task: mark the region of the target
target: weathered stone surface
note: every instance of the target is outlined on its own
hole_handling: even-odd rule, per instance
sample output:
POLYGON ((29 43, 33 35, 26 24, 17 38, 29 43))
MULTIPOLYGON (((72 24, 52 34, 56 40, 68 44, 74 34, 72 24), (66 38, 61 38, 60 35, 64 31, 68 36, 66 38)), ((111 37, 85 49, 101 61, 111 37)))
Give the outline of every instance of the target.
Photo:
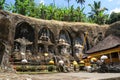
POLYGON ((120 21, 116 22, 110 25, 110 26, 107 30, 105 36, 107 36, 111 34, 115 35, 116 36, 120 37, 120 21))
POLYGON ((76 36, 80 36, 82 32, 83 35, 85 33, 83 32, 88 32, 88 40, 92 46, 98 42, 100 40, 98 39, 100 34, 102 37, 100 38, 104 38, 105 33, 109 26, 107 25, 100 25, 87 23, 75 22, 64 22, 60 21, 48 20, 37 19, 29 17, 26 17, 18 14, 14 14, 2 11, 0 11, 0 38, 4 39, 8 39, 8 40, 12 45, 13 43, 13 41, 15 33, 15 29, 18 24, 19 26, 19 23, 24 22, 30 23, 28 24, 31 25, 37 32, 38 33, 40 29, 44 27, 48 27, 53 33, 56 39, 57 37, 58 36, 60 31, 63 30, 64 30, 68 31, 71 36, 71 38, 75 38, 76 36))
MULTIPOLYGON (((51 20, 47 20, 37 19, 30 17, 28 17, 13 13, 10 13, 0 10, 0 39, 3 41, 7 42, 7 46, 9 46, 9 54, 11 54, 14 47, 14 42, 16 30, 18 28, 15 28, 23 23, 26 27, 26 25, 31 28, 32 27, 34 31, 33 31, 35 35, 36 36, 32 37, 36 39, 33 41, 34 53, 37 53, 38 49, 37 51, 38 48, 37 43, 39 34, 38 36, 38 34, 42 28, 46 27, 47 28, 50 30, 54 37, 52 38, 51 42, 56 45, 56 39, 60 38, 59 37, 60 31, 63 30, 66 32, 68 32, 68 35, 70 35, 71 41, 72 43, 76 37, 82 37, 82 40, 84 40, 84 37, 86 32, 88 33, 87 37, 87 41, 90 47, 94 46, 95 45, 100 41, 104 39, 107 35, 114 34, 118 36, 120 36, 120 22, 115 23, 109 26, 110 25, 100 25, 87 23, 77 22, 66 22, 51 20)), ((31 36, 30 34, 29 36, 31 36)))

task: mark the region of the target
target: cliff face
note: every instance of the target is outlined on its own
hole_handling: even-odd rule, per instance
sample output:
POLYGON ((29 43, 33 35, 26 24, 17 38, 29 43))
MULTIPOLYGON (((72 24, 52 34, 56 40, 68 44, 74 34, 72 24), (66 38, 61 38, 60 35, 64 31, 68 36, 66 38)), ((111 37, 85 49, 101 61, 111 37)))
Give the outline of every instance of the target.
POLYGON ((8 17, 9 17, 8 14, 8 13, 1 11, 0 12, 0 39, 7 40, 8 40, 8 35, 9 31, 10 21, 8 17))
POLYGON ((63 30, 67 31, 71 36, 71 38, 76 38, 74 37, 78 36, 82 34, 80 33, 85 34, 83 33, 88 32, 88 37, 87 35, 88 40, 92 46, 96 44, 98 42, 104 38, 106 31, 107 29, 108 31, 109 26, 107 25, 100 25, 87 23, 73 22, 64 22, 60 21, 48 20, 34 19, 36 18, 26 17, 21 15, 9 13, 8 12, 0 11, 0 39, 3 39, 8 41, 12 44, 13 44, 13 40, 15 36, 15 33, 16 27, 19 23, 26 22, 30 25, 32 26, 36 33, 37 34, 40 30, 41 28, 46 27, 50 29, 53 34, 54 34, 54 35, 56 39, 59 34, 61 30, 63 30))
POLYGON ((120 21, 116 22, 110 25, 105 34, 105 36, 107 36, 111 34, 116 36, 120 37, 120 21))
MULTIPOLYGON (((19 31, 17 31, 22 28, 18 28, 17 30, 17 26, 18 26, 22 25, 20 26, 23 28, 26 26, 28 26, 28 29, 30 29, 31 32, 32 30, 29 28, 32 27, 34 31, 29 34, 26 35, 29 35, 31 41, 33 40, 34 44, 37 45, 36 41, 38 40, 39 34, 39 33, 44 27, 50 30, 52 35, 54 36, 51 39, 52 43, 55 43, 56 39, 60 38, 59 37, 59 33, 60 35, 61 30, 65 31, 65 33, 67 32, 71 39, 71 42, 73 42, 76 37, 82 37, 82 40, 84 40, 84 39, 83 35, 84 36, 86 32, 88 33, 87 36, 87 40, 89 44, 89 46, 90 48, 95 45, 100 41, 104 39, 107 36, 111 34, 115 35, 120 36, 120 22, 117 22, 110 25, 100 25, 87 23, 75 22, 66 22, 51 20, 47 20, 37 19, 30 17, 23 16, 18 14, 10 13, 4 11, 0 11, 0 39, 3 40, 8 41, 13 48, 14 46, 13 47, 14 43, 14 39, 19 35, 19 31), (35 35, 36 36, 31 36, 31 35, 35 35), (34 39, 31 38, 35 38, 35 41, 34 39), (34 34, 31 33, 35 32, 34 33, 34 34), (16 34, 17 32, 17 36, 16 34)), ((34 47, 37 49, 37 46, 34 47)))
MULTIPOLYGON (((9 53, 13 53, 14 50, 15 50, 15 48, 17 46, 20 51, 21 44, 15 42, 15 41, 18 41, 18 39, 20 40, 20 38, 25 37, 27 39, 27 43, 26 44, 28 44, 28 46, 26 48, 30 49, 32 53, 38 53, 40 49, 41 50, 41 48, 44 49, 45 51, 40 53, 45 53, 45 52, 48 52, 50 51, 56 54, 59 54, 60 51, 61 51, 62 49, 60 50, 60 48, 62 48, 62 47, 59 47, 61 44, 58 43, 59 42, 60 38, 63 38, 66 37, 66 39, 67 41, 66 42, 70 44, 70 46, 69 46, 69 53, 71 53, 74 56, 74 58, 76 58, 76 56, 74 56, 74 53, 77 53, 75 52, 74 47, 75 47, 75 40, 77 40, 79 38, 82 43, 81 43, 84 46, 84 50, 83 51, 86 51, 91 48, 92 46, 96 45, 99 41, 102 41, 105 37, 107 37, 108 35, 112 34, 117 36, 120 37, 120 22, 117 22, 110 25, 97 25, 97 24, 90 24, 90 23, 81 23, 81 22, 62 22, 62 21, 55 21, 55 20, 42 20, 42 19, 35 19, 36 18, 26 17, 26 16, 23 16, 18 14, 10 13, 4 11, 0 11, 0 40, 2 42, 2 44, 0 44, 0 52, 2 52, 0 57, 0 64, 1 64, 5 62, 6 64, 3 64, 3 65, 7 65, 8 63, 6 63, 6 62, 9 62, 8 58, 9 56, 8 55, 9 53), (47 38, 47 42, 45 42, 44 41, 41 43, 41 42, 39 42, 41 38, 44 35, 45 36, 47 35, 46 39, 47 38), (45 35, 42 32, 48 33, 45 35), (5 46, 2 46, 3 43, 5 43, 5 46), (4 49, 4 52, 2 48, 6 48, 4 49), (30 45, 29 44, 32 44, 32 46, 30 45), (47 37, 49 36, 49 39, 47 37), (8 53, 5 53, 5 52, 8 52, 8 53), (46 44, 45 46, 44 44, 46 44), (7 51, 5 51, 6 49, 7 51), (7 56, 7 59, 6 56, 7 56)), ((44 39, 44 37, 43 38, 44 39)))

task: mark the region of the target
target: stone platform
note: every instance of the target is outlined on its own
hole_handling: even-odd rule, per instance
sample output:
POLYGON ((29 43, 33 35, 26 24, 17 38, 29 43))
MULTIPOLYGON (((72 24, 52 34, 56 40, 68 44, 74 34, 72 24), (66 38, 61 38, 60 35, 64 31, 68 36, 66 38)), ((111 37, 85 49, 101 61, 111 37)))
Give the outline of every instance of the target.
POLYGON ((17 80, 15 79, 20 80, 120 80, 120 73, 95 73, 81 72, 76 72, 78 73, 74 72, 70 72, 72 73, 56 73, 42 74, 36 74, 32 75, 31 73, 31 75, 27 74, 22 74, 8 73, 0 73, 0 80, 17 80))

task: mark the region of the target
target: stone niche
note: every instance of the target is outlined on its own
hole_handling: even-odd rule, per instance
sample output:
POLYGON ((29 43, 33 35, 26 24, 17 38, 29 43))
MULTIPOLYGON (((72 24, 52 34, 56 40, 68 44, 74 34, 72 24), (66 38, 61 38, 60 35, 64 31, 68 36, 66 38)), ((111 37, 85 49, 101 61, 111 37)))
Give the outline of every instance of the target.
POLYGON ((87 23, 75 22, 66 22, 51 20, 47 20, 37 19, 30 17, 26 17, 21 15, 10 13, 4 11, 0 11, 0 38, 3 40, 7 41, 9 46, 10 46, 9 52, 10 52, 12 62, 19 62, 24 59, 27 59, 29 63, 30 62, 33 62, 38 60, 38 62, 45 58, 49 60, 50 59, 56 56, 56 57, 59 56, 58 58, 60 59, 64 59, 62 57, 70 58, 73 57, 77 57, 77 59, 80 59, 82 54, 83 56, 85 52, 93 46, 95 45, 101 40, 105 38, 105 33, 107 29, 110 26, 106 25, 100 25, 87 23), (46 53, 49 55, 45 56, 45 54, 46 53))

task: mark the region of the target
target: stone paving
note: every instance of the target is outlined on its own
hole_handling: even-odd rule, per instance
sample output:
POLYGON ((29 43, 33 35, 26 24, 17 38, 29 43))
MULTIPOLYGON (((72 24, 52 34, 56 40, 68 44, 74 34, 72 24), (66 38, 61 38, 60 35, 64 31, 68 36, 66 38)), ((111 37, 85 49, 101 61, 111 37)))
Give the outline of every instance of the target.
POLYGON ((26 74, 22 74, 8 73, 0 73, 0 80, 103 80, 101 79, 108 80, 120 80, 120 73, 92 73, 84 72, 80 72, 74 73, 76 72, 73 72, 69 73, 59 73, 45 74, 36 74, 32 75, 26 74), (117 79, 111 79, 113 78, 119 78, 117 79))

